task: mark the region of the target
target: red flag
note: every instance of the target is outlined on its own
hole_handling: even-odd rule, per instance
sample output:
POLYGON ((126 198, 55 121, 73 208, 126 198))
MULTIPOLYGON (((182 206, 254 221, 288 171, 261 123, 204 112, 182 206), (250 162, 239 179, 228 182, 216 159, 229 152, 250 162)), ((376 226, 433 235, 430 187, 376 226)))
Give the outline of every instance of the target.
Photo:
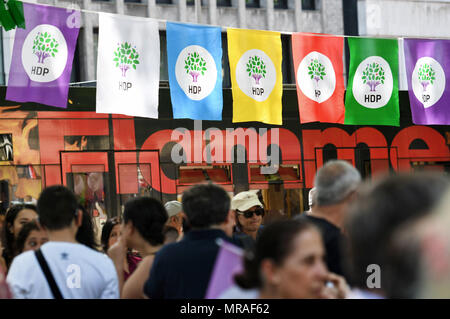
POLYGON ((30 180, 31 179, 36 179, 37 177, 36 173, 32 165, 28 165, 28 171, 30 180))
POLYGON ((345 89, 343 75, 343 52, 344 38, 337 36, 320 36, 312 34, 298 33, 292 35, 293 58, 294 62, 299 107, 300 119, 301 123, 316 122, 339 123, 343 124, 345 115, 344 98, 345 89))

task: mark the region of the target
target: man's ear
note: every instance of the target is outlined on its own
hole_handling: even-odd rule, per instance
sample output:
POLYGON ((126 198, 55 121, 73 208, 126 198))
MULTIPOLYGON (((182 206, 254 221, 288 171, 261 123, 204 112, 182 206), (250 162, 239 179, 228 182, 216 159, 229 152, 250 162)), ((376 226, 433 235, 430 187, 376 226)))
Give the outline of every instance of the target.
POLYGON ((227 217, 227 223, 231 223, 233 226, 233 228, 236 224, 236 215, 234 211, 233 210, 229 210, 227 217))
POLYGON ((82 210, 78 209, 77 208, 76 223, 77 227, 80 227, 82 224, 83 214, 82 210))
POLYGON ((122 229, 122 234, 128 236, 132 235, 133 234, 135 229, 133 223, 130 221, 127 222, 129 223, 123 224, 122 229))
POLYGON ((279 284, 280 280, 279 274, 277 270, 277 268, 273 261, 269 259, 263 259, 261 263, 261 271, 262 275, 267 282, 267 283, 276 285, 279 284))

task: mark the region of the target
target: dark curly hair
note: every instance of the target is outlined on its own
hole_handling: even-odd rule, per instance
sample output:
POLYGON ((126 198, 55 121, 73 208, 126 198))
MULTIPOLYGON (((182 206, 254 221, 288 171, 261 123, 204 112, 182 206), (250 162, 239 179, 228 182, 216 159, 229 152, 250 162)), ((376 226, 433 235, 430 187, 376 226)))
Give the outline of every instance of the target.
POLYGON ((90 214, 82 205, 78 205, 78 210, 82 212, 83 216, 82 218, 82 222, 76 234, 76 240, 80 243, 90 248, 98 251, 100 246, 97 241, 94 228, 94 223, 90 214))
POLYGON ((162 203, 155 199, 148 197, 140 197, 127 202, 123 214, 123 220, 126 225, 130 221, 143 238, 152 245, 158 245, 163 244, 164 240, 163 229, 168 219, 168 215, 162 203))
POLYGON ((10 231, 10 227, 13 225, 15 220, 20 212, 25 209, 29 209, 35 211, 37 214, 37 209, 35 205, 31 204, 17 204, 10 207, 7 212, 6 215, 3 227, 2 236, 2 243, 4 248, 3 255, 8 269, 15 255, 15 238, 14 234, 10 231))
POLYGON ((106 253, 109 248, 108 244, 109 240, 109 238, 113 229, 115 225, 120 225, 121 223, 120 219, 118 217, 114 217, 112 218, 107 220, 104 225, 102 229, 101 238, 101 242, 103 251, 106 253))
POLYGON ((22 253, 24 249, 25 243, 27 239, 32 231, 41 231, 42 229, 39 225, 36 220, 33 220, 23 225, 23 226, 16 238, 15 243, 15 255, 18 255, 22 253))

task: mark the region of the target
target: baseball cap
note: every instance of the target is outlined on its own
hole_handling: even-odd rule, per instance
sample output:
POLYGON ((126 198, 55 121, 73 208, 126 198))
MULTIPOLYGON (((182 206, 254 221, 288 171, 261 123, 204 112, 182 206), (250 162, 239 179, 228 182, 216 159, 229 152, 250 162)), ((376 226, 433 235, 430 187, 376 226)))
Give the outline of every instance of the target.
POLYGON ((169 218, 176 215, 182 211, 182 204, 178 201, 168 201, 164 206, 168 214, 168 216, 169 218))
POLYGON ((245 211, 249 209, 254 206, 258 206, 262 208, 263 208, 263 206, 255 192, 251 191, 245 191, 239 193, 232 198, 231 205, 231 209, 234 210, 245 211))

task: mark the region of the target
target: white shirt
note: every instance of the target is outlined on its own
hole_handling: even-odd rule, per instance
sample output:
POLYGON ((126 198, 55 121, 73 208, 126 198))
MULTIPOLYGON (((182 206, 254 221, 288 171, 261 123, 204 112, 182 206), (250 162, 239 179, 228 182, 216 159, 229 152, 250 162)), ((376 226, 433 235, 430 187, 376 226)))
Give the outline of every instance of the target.
POLYGON ((346 298, 347 299, 384 299, 384 297, 375 293, 355 288, 356 289, 352 289, 346 298))
MULTIPOLYGON (((62 295, 66 299, 108 299, 119 298, 119 292, 117 272, 112 261, 108 256, 80 244, 64 242, 53 242, 48 242, 41 246, 41 250, 62 295)), ((7 276, 7 281, 15 298, 20 299, 52 299, 53 297, 50 287, 35 255, 34 251, 28 251, 16 257, 13 261, 7 276)))
POLYGON ((222 293, 218 298, 219 299, 259 299, 260 294, 258 289, 243 289, 236 285, 233 285, 222 293))

